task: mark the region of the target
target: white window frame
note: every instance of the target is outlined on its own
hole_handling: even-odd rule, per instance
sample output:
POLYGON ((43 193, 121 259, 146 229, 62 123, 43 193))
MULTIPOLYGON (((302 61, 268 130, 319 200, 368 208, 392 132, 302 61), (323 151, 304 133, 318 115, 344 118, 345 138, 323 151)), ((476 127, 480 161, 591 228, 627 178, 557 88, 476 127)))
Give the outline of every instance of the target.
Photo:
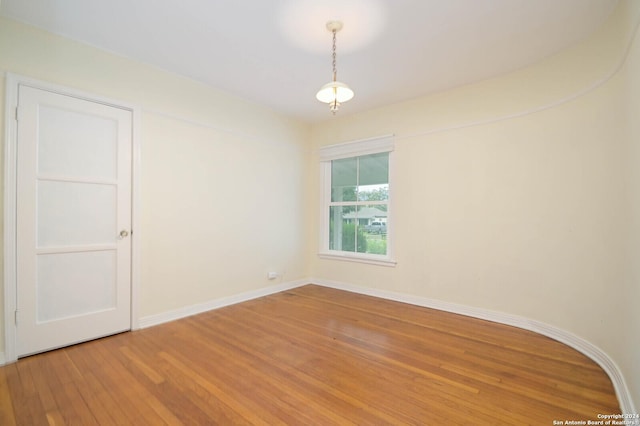
POLYGON ((319 150, 321 191, 320 240, 319 257, 324 259, 343 260, 387 266, 395 266, 396 262, 393 255, 394 225, 392 186, 393 178, 393 161, 394 139, 392 134, 378 137, 342 143, 324 147, 319 150), (386 152, 389 156, 389 194, 387 204, 388 219, 387 224, 387 254, 383 255, 333 250, 329 249, 330 226, 329 213, 331 202, 331 161, 336 160, 386 152))

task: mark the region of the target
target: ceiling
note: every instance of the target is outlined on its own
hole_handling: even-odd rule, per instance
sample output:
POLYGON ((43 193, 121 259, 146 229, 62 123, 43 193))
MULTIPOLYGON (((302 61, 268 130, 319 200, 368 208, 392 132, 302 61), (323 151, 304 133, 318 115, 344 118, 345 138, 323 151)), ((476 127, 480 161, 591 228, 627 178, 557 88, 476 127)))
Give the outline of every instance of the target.
POLYGON ((135 59, 193 79, 300 120, 316 122, 332 118, 327 105, 315 100, 316 91, 331 79, 331 34, 324 28, 327 20, 343 20, 344 28, 337 36, 337 79, 350 85, 355 92, 355 98, 342 106, 337 114, 343 116, 489 78, 534 63, 587 37, 603 24, 619 0, 235 0, 1 0, 0 11, 3 15, 129 58, 135 59))

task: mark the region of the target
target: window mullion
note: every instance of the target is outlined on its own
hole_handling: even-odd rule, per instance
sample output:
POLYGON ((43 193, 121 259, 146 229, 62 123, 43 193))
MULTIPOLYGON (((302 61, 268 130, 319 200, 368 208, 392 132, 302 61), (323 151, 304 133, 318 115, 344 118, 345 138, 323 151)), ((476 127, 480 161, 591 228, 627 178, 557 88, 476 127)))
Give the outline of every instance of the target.
MULTIPOLYGON (((355 204, 354 229, 354 236, 353 234, 354 242, 354 252, 358 253, 358 239, 359 217, 359 211, 358 204, 355 204)), ((356 156, 356 178, 355 197, 356 203, 359 199, 359 191, 360 169, 359 171, 360 163, 360 158, 356 156)))
POLYGON ((386 200, 377 200, 375 201, 352 201, 334 202, 336 201, 329 202, 329 206, 357 206, 380 205, 388 205, 388 201, 386 200))

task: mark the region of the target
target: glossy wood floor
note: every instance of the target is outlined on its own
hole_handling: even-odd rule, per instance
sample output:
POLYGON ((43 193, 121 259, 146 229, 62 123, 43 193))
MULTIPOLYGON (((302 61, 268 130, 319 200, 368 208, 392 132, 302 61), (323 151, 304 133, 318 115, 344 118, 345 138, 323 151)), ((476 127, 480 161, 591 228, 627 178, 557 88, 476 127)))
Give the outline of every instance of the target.
POLYGON ((598 413, 620 413, 609 378, 595 363, 566 346, 537 334, 489 322, 316 286, 303 287, 140 331, 123 334, 19 360, 0 369, 0 425, 73 425, 247 424, 270 425, 347 425, 418 424, 423 425, 480 424, 551 425, 554 420, 595 420, 598 413))

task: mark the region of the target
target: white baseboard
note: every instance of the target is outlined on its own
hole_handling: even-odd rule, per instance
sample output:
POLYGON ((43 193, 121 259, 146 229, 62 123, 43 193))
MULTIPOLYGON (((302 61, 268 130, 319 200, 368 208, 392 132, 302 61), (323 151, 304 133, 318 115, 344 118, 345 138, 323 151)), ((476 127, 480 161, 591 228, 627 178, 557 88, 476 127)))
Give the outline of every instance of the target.
POLYGON ((323 286, 376 297, 449 312, 499 323, 516 327, 535 332, 563 343, 579 351, 593 360, 607 373, 611 380, 623 414, 637 414, 629 390, 618 366, 604 351, 587 341, 569 332, 539 321, 509 314, 432 299, 394 292, 363 287, 340 282, 311 278, 309 282, 323 286))
POLYGON ((4 352, 0 352, 0 366, 4 366, 6 363, 5 353, 4 352))
POLYGON ((139 319, 138 325, 140 329, 149 327, 176 320, 212 310, 246 301, 284 291, 304 285, 309 284, 309 280, 303 279, 279 284, 222 298, 169 311, 154 315, 144 317, 139 319))

